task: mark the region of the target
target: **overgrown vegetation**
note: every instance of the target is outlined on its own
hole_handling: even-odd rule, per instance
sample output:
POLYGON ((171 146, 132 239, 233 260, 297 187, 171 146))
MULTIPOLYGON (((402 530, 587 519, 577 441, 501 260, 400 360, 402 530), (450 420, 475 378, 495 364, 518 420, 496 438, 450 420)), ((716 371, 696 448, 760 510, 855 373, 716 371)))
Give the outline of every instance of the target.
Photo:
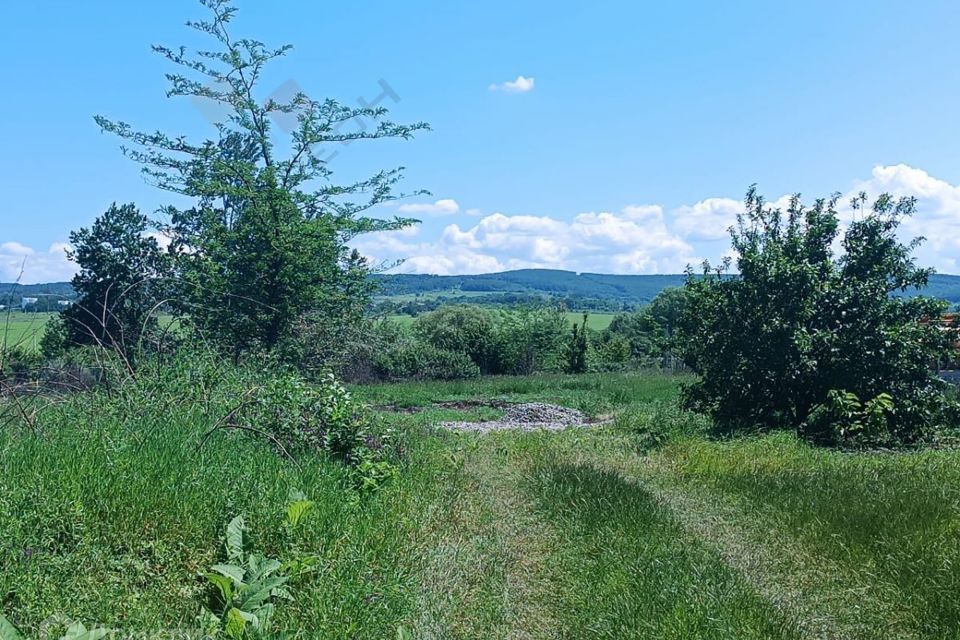
MULTIPOLYGON (((267 64, 288 52, 228 32, 236 10, 228 0, 201 0, 210 17, 190 25, 213 40, 213 51, 154 48, 187 75, 171 74, 169 95, 212 100, 230 108, 214 139, 197 142, 99 117, 98 125, 132 145, 124 150, 156 185, 188 199, 153 223, 133 205, 116 206, 70 238, 80 270, 73 282, 76 302, 52 320, 42 340, 13 339, 9 311, 0 339, 0 640, 41 635, 77 640, 143 633, 218 638, 617 638, 956 637, 960 534, 960 404, 958 392, 936 378, 937 365, 956 360, 956 329, 943 322, 944 301, 906 295, 928 285, 931 272, 917 267, 896 234, 913 201, 857 198, 849 222, 835 199, 774 210, 751 190, 732 238, 738 273, 710 268, 647 298, 612 276, 535 271, 460 278, 455 285, 503 295, 520 285, 523 305, 441 304, 405 326, 372 315, 376 282, 368 263, 347 244, 360 233, 400 229, 413 221, 365 218, 367 210, 394 198, 399 168, 346 184, 335 182, 321 148, 362 139, 409 138, 427 126, 392 124, 380 108, 352 108, 299 94, 284 104, 256 95, 267 64), (510 422, 520 403, 578 418, 575 426, 551 417, 551 431, 460 432, 440 423, 510 422), (603 328, 537 292, 604 305, 588 295, 606 291, 622 312, 603 328), (278 113, 297 117, 291 152, 283 156, 270 118, 278 113), (378 123, 350 131, 357 119, 378 123)), ((414 293, 435 289, 433 278, 413 276, 394 281, 414 293)))
POLYGON ((938 323, 947 304, 924 296, 906 299, 892 294, 925 286, 931 270, 916 267, 910 254, 920 240, 901 245, 896 235, 903 218, 914 213, 915 201, 882 195, 868 208, 865 195, 852 202, 854 218, 842 235, 843 252, 837 256, 832 247, 842 233, 837 199, 819 200, 809 208, 793 197, 786 211, 771 207, 752 189, 732 237, 739 275, 733 278, 721 278, 722 267, 712 276, 706 264, 704 277, 688 280, 686 313, 680 342, 685 363, 700 376, 685 392, 686 405, 709 414, 721 430, 789 429, 821 444, 848 441, 851 436, 879 444, 914 442, 949 424, 956 415, 945 384, 937 378, 932 365, 950 356, 957 334, 938 323), (851 415, 863 406, 866 416, 851 415))

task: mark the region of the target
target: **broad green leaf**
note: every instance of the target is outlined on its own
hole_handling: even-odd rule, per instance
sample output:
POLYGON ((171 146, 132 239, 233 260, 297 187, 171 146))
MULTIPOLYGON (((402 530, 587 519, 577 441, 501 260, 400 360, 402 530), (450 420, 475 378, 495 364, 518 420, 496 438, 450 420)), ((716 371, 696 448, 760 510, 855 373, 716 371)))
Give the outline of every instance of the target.
POLYGON ((237 605, 244 610, 251 611, 261 606, 281 587, 286 583, 287 579, 284 577, 274 576, 259 582, 253 583, 244 590, 243 595, 237 605))
POLYGON ((0 613, 0 640, 23 640, 23 638, 13 625, 0 613))
POLYGON ((216 564, 211 567, 212 570, 232 580, 238 588, 244 585, 245 570, 243 568, 236 565, 222 564, 216 564))
POLYGON ((232 608, 227 612, 225 631, 228 637, 238 640, 242 639, 248 621, 243 612, 236 608, 232 608))
POLYGON ((233 595, 233 578, 215 573, 208 573, 204 575, 208 580, 218 588, 223 599, 224 603, 230 603, 233 595))
POLYGON ((242 515, 238 515, 228 524, 226 532, 225 544, 229 559, 235 561, 239 560, 243 554, 245 523, 244 519, 242 515))
POLYGON ((281 567, 281 563, 274 559, 267 559, 261 554, 251 554, 248 560, 247 566, 248 570, 248 581, 253 582, 273 574, 281 567))
POLYGON ((111 634, 111 630, 105 628, 88 630, 82 623, 76 622, 69 627, 61 640, 101 640, 107 637, 111 634))
POLYGON ((401 625, 402 626, 398 626, 397 631, 396 640, 413 640, 413 636, 411 632, 401 625))
POLYGON ((251 624, 257 631, 262 632, 268 631, 275 608, 272 604, 266 604, 256 610, 251 624))
POLYGON ((311 510, 315 505, 314 501, 306 500, 299 500, 288 505, 287 512, 287 521, 292 526, 297 526, 302 517, 311 510))

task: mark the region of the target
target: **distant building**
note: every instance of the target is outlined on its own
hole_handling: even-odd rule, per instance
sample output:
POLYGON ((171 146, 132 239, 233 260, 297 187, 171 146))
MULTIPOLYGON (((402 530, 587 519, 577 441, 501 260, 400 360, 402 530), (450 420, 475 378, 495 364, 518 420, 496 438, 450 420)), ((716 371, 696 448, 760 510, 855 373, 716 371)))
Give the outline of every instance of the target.
POLYGON ((21 309, 26 310, 30 306, 34 305, 38 302, 38 298, 32 297, 25 297, 21 299, 21 309))
POLYGON ((67 307, 72 306, 73 302, 69 300, 60 300, 56 303, 61 307, 67 307))

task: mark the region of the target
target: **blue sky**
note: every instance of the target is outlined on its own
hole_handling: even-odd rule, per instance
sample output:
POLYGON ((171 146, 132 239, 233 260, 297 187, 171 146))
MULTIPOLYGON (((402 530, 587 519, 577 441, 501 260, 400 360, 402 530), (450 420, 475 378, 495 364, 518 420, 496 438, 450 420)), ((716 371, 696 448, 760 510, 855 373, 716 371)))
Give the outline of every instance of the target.
MULTIPOLYGON (((860 189, 919 196, 922 211, 904 230, 929 236, 920 260, 945 272, 960 273, 960 76, 959 2, 927 0, 912 2, 634 2, 603 0, 587 3, 507 2, 331 2, 237 0, 240 11, 233 31, 274 44, 291 43, 297 48, 267 74, 263 97, 291 80, 313 97, 331 96, 349 103, 377 98, 384 80, 400 98, 384 100, 395 120, 427 120, 434 129, 410 142, 355 145, 342 149, 331 165, 345 181, 398 163, 407 166, 406 189, 428 188, 434 196, 405 202, 424 223, 414 230, 362 239, 357 245, 376 261, 407 260, 400 270, 445 273, 475 272, 530 266, 633 273, 678 272, 689 262, 724 255, 726 229, 747 186, 755 181, 771 200, 796 191, 811 197, 860 189)), ((0 38, 0 76, 7 98, 0 103, 0 131, 6 152, 0 156, 0 280, 9 280, 26 259, 25 282, 68 278, 73 268, 61 255, 70 230, 88 224, 113 201, 134 201, 150 212, 171 199, 143 182, 136 167, 120 155, 117 140, 100 133, 92 118, 96 114, 200 138, 214 135, 203 111, 189 101, 164 98, 166 62, 150 51, 149 44, 205 44, 182 23, 205 13, 194 0, 141 3, 94 0, 87 2, 5 3, 0 38)))

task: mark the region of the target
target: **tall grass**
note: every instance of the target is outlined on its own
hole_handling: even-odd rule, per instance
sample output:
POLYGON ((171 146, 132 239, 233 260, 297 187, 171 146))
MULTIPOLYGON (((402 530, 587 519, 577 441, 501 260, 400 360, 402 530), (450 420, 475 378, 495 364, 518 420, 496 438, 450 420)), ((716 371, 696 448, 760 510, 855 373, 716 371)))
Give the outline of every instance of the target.
POLYGON ((233 404, 231 387, 211 378, 214 370, 181 369, 110 392, 103 390, 75 397, 43 410, 33 431, 8 428, 0 431, 0 585, 3 610, 16 625, 32 636, 43 621, 54 615, 131 630, 190 628, 208 589, 199 574, 219 558, 221 533, 231 517, 244 513, 256 547, 270 557, 285 558, 298 549, 318 558, 316 571, 297 580, 297 602, 279 608, 275 627, 291 631, 306 630, 303 637, 353 637, 347 629, 363 629, 366 637, 393 636, 410 590, 401 588, 411 572, 402 552, 410 537, 405 514, 421 476, 413 473, 373 494, 358 494, 344 465, 317 455, 302 456, 297 467, 276 453, 269 442, 243 433, 216 432, 200 449, 201 437, 233 404), (282 526, 287 496, 292 489, 303 491, 317 506, 294 532, 282 526))

